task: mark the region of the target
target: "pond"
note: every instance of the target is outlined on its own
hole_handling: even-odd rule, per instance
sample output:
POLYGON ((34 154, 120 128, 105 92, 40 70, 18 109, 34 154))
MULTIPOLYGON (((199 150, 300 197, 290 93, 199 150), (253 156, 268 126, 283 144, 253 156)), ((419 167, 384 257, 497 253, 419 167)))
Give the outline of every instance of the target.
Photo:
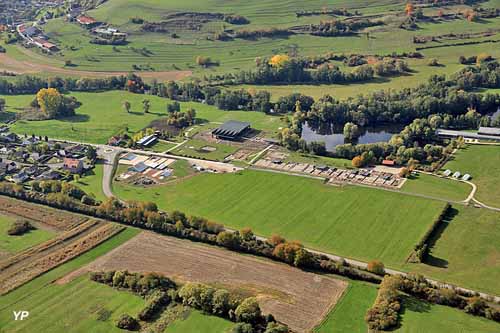
MULTIPOLYGON (((336 146, 349 142, 345 141, 343 133, 343 128, 334 128, 334 126, 324 129, 325 128, 317 129, 312 127, 306 123, 303 126, 301 137, 308 143, 314 141, 325 142, 326 149, 329 151, 334 151, 336 146)), ((361 128, 361 136, 355 141, 351 143, 355 144, 363 144, 381 142, 388 142, 394 134, 398 133, 402 130, 402 126, 379 126, 373 127, 361 128)))

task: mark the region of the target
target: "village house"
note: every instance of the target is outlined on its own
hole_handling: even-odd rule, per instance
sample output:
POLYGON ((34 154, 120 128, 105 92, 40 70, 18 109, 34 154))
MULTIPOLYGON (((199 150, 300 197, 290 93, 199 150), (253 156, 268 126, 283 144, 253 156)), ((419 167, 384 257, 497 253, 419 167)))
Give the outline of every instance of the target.
POLYGON ((76 20, 79 24, 85 27, 91 27, 97 24, 98 22, 93 18, 89 16, 82 14, 77 17, 76 20))
POLYGON ((83 162, 80 160, 72 158, 64 158, 63 163, 63 169, 73 174, 81 174, 83 171, 83 162))

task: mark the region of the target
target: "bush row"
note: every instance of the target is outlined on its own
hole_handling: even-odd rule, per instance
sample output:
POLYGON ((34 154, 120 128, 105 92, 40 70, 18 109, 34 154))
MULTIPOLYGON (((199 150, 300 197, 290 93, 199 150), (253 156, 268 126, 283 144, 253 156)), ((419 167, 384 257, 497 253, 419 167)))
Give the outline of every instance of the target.
POLYGON ((428 242, 431 236, 449 213, 451 210, 451 206, 448 202, 443 208, 440 214, 436 218, 432 224, 431 224, 426 232, 419 242, 415 245, 414 249, 408 258, 407 262, 415 263, 419 263, 424 262, 428 254, 428 242))

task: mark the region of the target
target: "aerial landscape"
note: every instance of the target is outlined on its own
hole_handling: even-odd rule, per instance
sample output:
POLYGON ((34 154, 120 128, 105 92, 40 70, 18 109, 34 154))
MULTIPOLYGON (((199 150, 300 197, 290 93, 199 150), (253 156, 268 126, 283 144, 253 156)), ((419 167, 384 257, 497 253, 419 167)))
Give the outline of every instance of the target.
POLYGON ((0 0, 0 333, 48 332, 241 333, 500 332, 500 0, 247 0, 0 0))

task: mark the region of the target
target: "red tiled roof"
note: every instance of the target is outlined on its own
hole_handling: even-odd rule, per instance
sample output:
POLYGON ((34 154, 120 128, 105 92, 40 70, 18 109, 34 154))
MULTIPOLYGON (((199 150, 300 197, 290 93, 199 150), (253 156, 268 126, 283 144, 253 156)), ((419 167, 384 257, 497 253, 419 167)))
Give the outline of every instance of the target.
POLYGON ((395 161, 392 160, 384 159, 382 163, 384 165, 388 165, 392 166, 395 165, 395 161))
POLYGON ((96 23, 96 20, 93 18, 88 16, 82 15, 77 18, 77 21, 82 24, 92 24, 96 23))
POLYGON ((70 168, 76 168, 80 165, 81 161, 76 159, 70 158, 64 158, 63 163, 64 166, 70 168))

